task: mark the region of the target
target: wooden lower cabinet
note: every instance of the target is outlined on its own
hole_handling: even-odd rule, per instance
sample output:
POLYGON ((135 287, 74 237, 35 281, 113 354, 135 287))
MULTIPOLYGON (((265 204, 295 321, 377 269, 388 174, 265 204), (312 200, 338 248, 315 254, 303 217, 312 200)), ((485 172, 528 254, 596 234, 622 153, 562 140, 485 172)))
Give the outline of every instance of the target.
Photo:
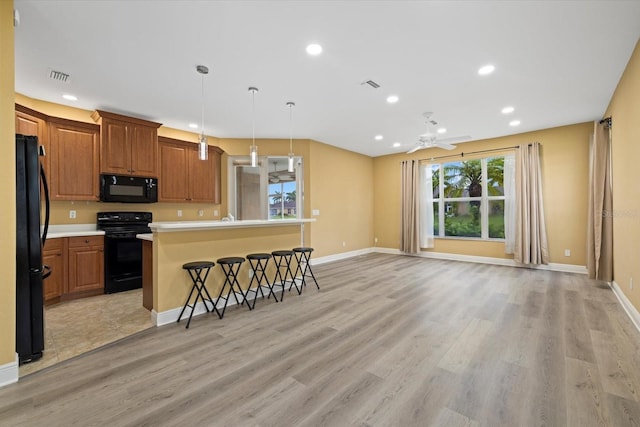
POLYGON ((52 267, 52 274, 44 281, 44 294, 45 302, 53 302, 104 293, 104 236, 83 236, 81 237, 72 237, 47 240, 43 252, 43 263, 52 267))
POLYGON ((43 281, 44 297, 45 303, 52 303, 58 301, 65 291, 65 285, 67 274, 66 270, 67 262, 67 248, 66 246, 67 240, 63 238, 46 240, 43 250, 43 264, 47 266, 51 269, 51 274, 43 281))
POLYGON ((99 289, 104 290, 104 244, 102 236, 89 236, 85 237, 69 237, 68 264, 68 293, 74 293, 99 289))

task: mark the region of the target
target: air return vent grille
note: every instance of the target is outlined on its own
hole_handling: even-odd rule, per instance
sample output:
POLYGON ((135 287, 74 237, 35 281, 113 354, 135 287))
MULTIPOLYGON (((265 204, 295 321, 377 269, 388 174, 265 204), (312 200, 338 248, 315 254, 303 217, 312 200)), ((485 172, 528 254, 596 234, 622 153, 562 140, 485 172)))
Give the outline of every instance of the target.
POLYGON ((68 82, 70 75, 63 72, 54 70, 50 70, 49 77, 51 79, 62 82, 68 82))
POLYGON ((368 80, 363 82, 362 81, 361 85, 365 85, 365 84, 370 86, 375 89, 379 88, 380 86, 379 84, 372 80, 368 80))

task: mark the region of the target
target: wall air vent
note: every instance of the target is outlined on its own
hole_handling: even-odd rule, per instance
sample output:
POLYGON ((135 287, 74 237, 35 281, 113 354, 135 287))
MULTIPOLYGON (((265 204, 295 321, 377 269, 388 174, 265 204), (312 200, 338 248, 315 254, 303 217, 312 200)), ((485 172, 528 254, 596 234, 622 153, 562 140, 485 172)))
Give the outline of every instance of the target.
POLYGON ((64 82, 68 82, 70 75, 63 72, 54 70, 50 70, 49 77, 50 78, 57 81, 64 82))
POLYGON ((363 82, 362 81, 361 85, 365 85, 366 84, 370 86, 375 89, 379 88, 380 86, 379 84, 372 80, 368 80, 363 82))

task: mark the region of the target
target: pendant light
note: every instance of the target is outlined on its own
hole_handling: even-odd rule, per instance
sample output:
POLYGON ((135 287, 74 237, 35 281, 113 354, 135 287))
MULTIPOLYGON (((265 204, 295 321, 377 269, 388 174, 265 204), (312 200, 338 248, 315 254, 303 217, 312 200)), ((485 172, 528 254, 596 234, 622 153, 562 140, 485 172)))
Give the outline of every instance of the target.
POLYGON ((257 167, 258 149, 255 143, 255 94, 259 90, 255 87, 249 87, 248 89, 252 94, 252 144, 250 147, 250 155, 251 167, 257 167))
POLYGON ((288 172, 293 173, 294 171, 294 155, 292 147, 292 109, 295 105, 295 103, 290 101, 285 104, 289 107, 290 113, 290 144, 288 158, 288 172))
POLYGON ((204 133, 204 76, 209 73, 208 67, 199 64, 196 68, 197 72, 202 75, 202 112, 201 133, 199 137, 198 148, 198 158, 201 160, 208 160, 208 146, 207 139, 204 133))

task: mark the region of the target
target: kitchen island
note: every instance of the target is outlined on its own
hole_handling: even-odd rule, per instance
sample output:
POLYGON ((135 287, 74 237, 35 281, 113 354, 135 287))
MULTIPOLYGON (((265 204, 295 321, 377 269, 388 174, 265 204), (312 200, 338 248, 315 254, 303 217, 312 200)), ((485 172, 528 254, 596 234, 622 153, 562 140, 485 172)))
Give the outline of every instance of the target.
MULTIPOLYGON (((181 268, 184 263, 195 261, 215 261, 219 258, 233 256, 244 257, 248 254, 258 252, 270 252, 281 249, 290 249, 297 246, 303 246, 308 239, 308 232, 304 226, 316 219, 287 219, 283 220, 206 221, 154 222, 149 225, 153 235, 139 235, 138 237, 151 243, 151 249, 144 252, 147 258, 144 262, 151 267, 152 281, 147 276, 144 280, 153 286, 142 287, 147 300, 152 303, 152 319, 157 326, 175 322, 193 285, 186 271, 181 268), (152 263, 147 259, 152 255, 152 263)), ((216 298, 222 285, 224 278, 220 267, 216 265, 211 271, 205 283, 212 297, 216 298)), ((239 276, 240 285, 245 289, 249 282, 251 271, 247 261, 240 270, 239 276)), ((274 266, 272 261, 267 272, 269 278, 273 278, 274 266)), ((195 314, 204 311, 204 307, 198 307, 195 314)))

